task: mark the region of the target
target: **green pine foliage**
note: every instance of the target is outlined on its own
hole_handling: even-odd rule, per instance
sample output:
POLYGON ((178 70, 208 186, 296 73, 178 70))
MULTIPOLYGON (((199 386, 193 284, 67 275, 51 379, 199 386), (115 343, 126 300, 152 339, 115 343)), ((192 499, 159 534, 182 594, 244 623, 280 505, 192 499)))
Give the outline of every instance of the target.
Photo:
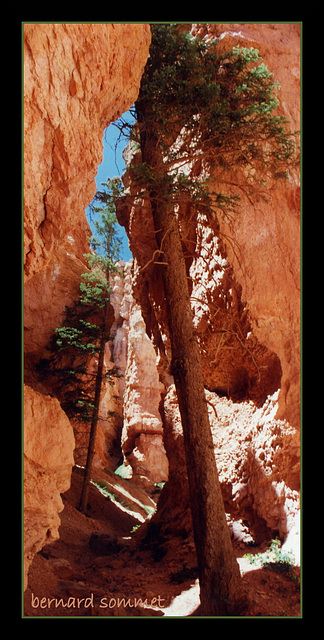
POLYGON ((90 246, 95 251, 95 255, 91 254, 89 256, 90 264, 100 265, 103 270, 108 270, 113 273, 116 269, 116 262, 120 259, 121 241, 118 235, 118 222, 116 216, 115 202, 121 194, 123 190, 122 182, 120 178, 116 177, 102 184, 103 189, 96 192, 94 201, 90 206, 91 214, 93 218, 94 233, 90 239, 90 246))
MULTIPOLYGON (((66 308, 64 325, 55 329, 48 348, 50 356, 40 362, 38 369, 41 380, 47 379, 68 416, 87 423, 91 422, 95 406, 94 401, 96 372, 88 368, 91 358, 98 357, 104 341, 113 340, 114 336, 109 335, 108 327, 104 326, 105 305, 110 302, 111 278, 120 268, 117 263, 119 256, 121 242, 118 237, 118 225, 116 217, 114 201, 116 189, 121 187, 118 179, 103 184, 104 190, 96 193, 95 200, 98 204, 92 204, 92 214, 95 218, 93 225, 94 231, 90 241, 92 252, 84 255, 89 270, 81 275, 80 291, 79 296, 72 306, 66 308)), ((109 383, 113 384, 114 379, 121 376, 117 367, 112 367, 104 376, 109 383)))
POLYGON ((287 177, 287 169, 299 159, 296 150, 296 132, 288 131, 286 119, 275 113, 279 103, 278 93, 280 87, 262 61, 258 49, 235 46, 231 51, 219 54, 216 40, 207 43, 202 39, 194 37, 175 24, 153 24, 150 54, 141 83, 140 95, 136 103, 137 123, 131 135, 137 141, 139 133, 143 143, 148 131, 154 127, 158 144, 164 159, 164 168, 168 168, 168 176, 149 165, 136 163, 133 168, 135 177, 140 185, 146 184, 148 191, 158 188, 163 195, 176 201, 188 196, 196 203, 210 210, 222 211, 235 209, 238 203, 238 195, 224 196, 221 192, 212 193, 199 177, 188 177, 188 163, 198 158, 205 161, 210 167, 234 170, 242 169, 247 177, 251 193, 265 186, 268 179, 287 177))

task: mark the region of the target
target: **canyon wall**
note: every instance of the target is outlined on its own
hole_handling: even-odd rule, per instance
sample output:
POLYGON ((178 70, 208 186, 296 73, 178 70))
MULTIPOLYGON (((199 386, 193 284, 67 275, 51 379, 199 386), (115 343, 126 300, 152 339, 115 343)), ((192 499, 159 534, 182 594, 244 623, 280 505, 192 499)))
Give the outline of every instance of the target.
MULTIPOLYGON (((121 463, 129 466, 129 470, 135 483, 151 489, 153 484, 168 481, 168 461, 163 442, 163 425, 160 413, 161 394, 164 390, 164 385, 160 382, 157 366, 157 356, 152 342, 148 336, 140 307, 134 299, 132 289, 132 260, 127 263, 120 261, 118 273, 112 279, 111 303, 114 311, 114 322, 110 329, 110 335, 115 337, 106 344, 105 361, 106 372, 113 367, 118 367, 119 377, 113 379, 112 384, 104 382, 101 397, 99 413, 102 417, 99 422, 95 448, 94 466, 99 470, 106 467, 114 471, 121 463)), ((85 464, 86 456, 85 448, 79 464, 85 464)))
MULTIPOLYGON (((226 170, 215 170, 211 175, 206 173, 208 169, 202 166, 203 178, 209 178, 211 188, 228 194, 241 196, 240 204, 236 216, 221 216, 208 222, 185 206, 179 212, 182 229, 182 239, 193 288, 192 297, 194 320, 202 351, 206 387, 224 392, 226 387, 249 389, 248 396, 262 399, 261 385, 266 377, 264 390, 273 391, 280 386, 277 417, 286 419, 298 429, 300 421, 300 200, 299 171, 290 167, 287 179, 269 182, 261 197, 251 198, 247 193, 244 175, 237 171, 234 176, 226 170), (235 359, 226 356, 225 349, 233 348, 234 341, 241 355, 235 359), (226 340, 219 336, 221 327, 227 331, 226 340), (245 357, 238 344, 243 337, 245 357), (222 349, 222 364, 216 357, 222 349), (260 356, 256 363, 255 349, 260 356), (268 350, 268 362, 263 361, 268 350)), ((280 84, 278 114, 289 119, 289 127, 294 131, 299 128, 300 112, 300 26, 296 24, 198 24, 192 26, 192 33, 210 39, 217 39, 220 50, 230 49, 235 45, 257 48, 264 62, 280 84)), ((126 194, 119 207, 119 220, 126 228, 135 260, 134 273, 134 290, 142 309, 149 334, 154 335, 157 346, 162 347, 161 329, 165 324, 162 295, 162 282, 154 262, 158 250, 148 202, 133 201, 137 191, 132 185, 132 172, 131 167, 124 178, 126 194)), ((125 156, 129 163, 140 162, 140 153, 136 159, 130 148, 125 156)), ((192 170, 199 173, 199 160, 192 170)), ((159 352, 164 353, 167 347, 165 343, 159 352)))
POLYGON ((164 390, 164 386, 160 381, 157 366, 157 356, 152 342, 148 336, 140 307, 132 297, 132 304, 129 310, 128 324, 127 357, 127 367, 125 373, 125 391, 123 401, 123 423, 122 444, 123 452, 132 469, 133 480, 138 484, 148 485, 147 481, 154 483, 164 482, 168 480, 168 462, 163 442, 163 425, 160 412, 161 394, 164 390))
MULTIPOLYGON (((211 188, 231 184, 231 192, 242 196, 236 218, 220 217, 209 220, 187 203, 179 207, 178 216, 189 281, 194 324, 201 354, 201 361, 213 435, 217 463, 227 512, 246 519, 256 539, 276 534, 285 539, 298 531, 299 493, 299 445, 300 393, 299 382, 300 240, 298 171, 290 169, 288 179, 269 184, 266 192, 267 200, 259 199, 253 201, 244 194, 245 185, 241 175, 210 174, 211 188), (221 407, 226 403, 227 419, 221 418, 221 407)), ((134 257, 133 274, 133 295, 141 308, 147 332, 155 344, 160 380, 164 386, 160 408, 164 429, 164 443, 169 463, 169 480, 161 495, 155 520, 169 532, 191 527, 181 426, 170 368, 170 348, 161 267, 158 263, 159 254, 149 202, 136 196, 136 186, 132 178, 132 164, 141 162, 141 155, 130 145, 125 155, 129 168, 124 177, 125 194, 118 207, 118 219, 126 228, 134 257)), ((216 37, 221 48, 231 48, 235 45, 257 48, 267 66, 281 84, 279 113, 287 117, 293 130, 299 129, 299 57, 300 53, 299 24, 218 24, 198 25, 192 26, 192 32, 211 39, 216 37)))
POLYGON ((24 254, 25 276, 25 337, 26 365, 31 371, 34 363, 41 356, 54 327, 59 326, 66 305, 77 297, 80 273, 84 271, 83 255, 88 249, 87 238, 90 234, 84 211, 92 200, 96 190, 95 179, 98 166, 102 160, 102 139, 104 129, 130 107, 137 96, 140 80, 147 58, 150 41, 150 29, 148 25, 113 24, 26 24, 24 28, 24 254))
POLYGON ((69 489, 72 469, 74 463, 73 456, 74 442, 73 429, 66 415, 61 408, 58 400, 35 391, 26 385, 24 391, 24 419, 25 423, 24 434, 24 548, 25 552, 24 573, 24 585, 26 589, 29 567, 35 554, 46 544, 58 538, 58 529, 60 525, 60 520, 58 514, 63 508, 63 504, 60 494, 69 489))
POLYGON ((84 211, 92 200, 96 190, 95 177, 102 158, 102 141, 104 129, 130 107, 137 97, 141 77, 147 58, 151 36, 148 24, 24 24, 24 262, 25 270, 24 303, 25 394, 26 404, 24 426, 27 459, 24 479, 26 516, 25 531, 26 573, 33 556, 45 542, 58 536, 58 513, 63 507, 59 494, 68 489, 73 461, 74 438, 71 426, 56 399, 49 396, 45 386, 39 384, 34 366, 46 353, 46 346, 53 329, 61 324, 66 306, 77 298, 81 273, 85 271, 83 255, 88 249, 89 230, 84 211))
MULTIPOLYGON (((236 175, 223 175, 219 172, 212 176, 211 188, 223 185, 223 179, 231 183, 231 192, 241 197, 239 212, 235 219, 220 219, 220 231, 223 236, 227 254, 236 277, 242 288, 242 297, 248 302, 250 320, 255 336, 280 358, 282 373, 277 417, 288 419, 297 428, 300 423, 300 208, 300 186, 298 169, 289 169, 289 180, 278 180, 268 185, 265 192, 268 202, 260 199, 252 203, 244 192, 244 180, 236 175)), ((256 48, 270 72, 274 73, 274 80, 279 82, 281 89, 277 92, 280 102, 278 114, 287 118, 292 132, 300 129, 300 24, 218 24, 214 25, 194 25, 193 32, 207 38, 217 37, 221 51, 236 45, 256 48)))
MULTIPOLYGON (((34 367, 46 353, 46 346, 53 329, 61 324, 65 309, 78 295, 80 276, 85 270, 83 254, 87 251, 89 230, 84 211, 95 193, 95 176, 102 157, 102 131, 136 100, 151 38, 149 24, 25 24, 25 156, 24 160, 25 306, 25 517, 26 576, 33 555, 47 542, 58 536, 61 495, 69 486, 73 456, 74 441, 72 428, 57 400, 39 383, 34 367)), ((247 518, 257 537, 266 531, 278 531, 283 539, 295 531, 298 516, 299 472, 299 196, 298 175, 291 171, 287 182, 270 185, 268 204, 261 202, 252 205, 243 196, 241 210, 234 222, 221 219, 210 222, 189 210, 181 211, 183 242, 191 284, 191 299, 196 332, 198 338, 215 449, 226 508, 233 517, 247 518)), ((114 417, 100 424, 95 460, 96 466, 115 466, 122 457, 131 465, 134 479, 144 484, 170 479, 161 494, 156 519, 174 530, 191 529, 181 428, 170 368, 170 349, 161 276, 153 256, 157 248, 149 203, 137 201, 134 207, 131 196, 136 192, 130 169, 124 178, 127 190, 117 215, 127 231, 135 261, 123 266, 123 273, 115 278, 111 301, 114 308, 114 341, 106 345, 105 368, 118 364, 123 377, 104 389, 101 401, 103 412, 114 411, 114 417)), ((299 24, 196 24, 191 30, 207 38, 217 37, 221 46, 230 47, 236 44, 256 47, 281 84, 281 112, 289 118, 293 128, 299 128, 299 24)), ((220 176, 214 174, 211 178, 217 184, 220 176)))

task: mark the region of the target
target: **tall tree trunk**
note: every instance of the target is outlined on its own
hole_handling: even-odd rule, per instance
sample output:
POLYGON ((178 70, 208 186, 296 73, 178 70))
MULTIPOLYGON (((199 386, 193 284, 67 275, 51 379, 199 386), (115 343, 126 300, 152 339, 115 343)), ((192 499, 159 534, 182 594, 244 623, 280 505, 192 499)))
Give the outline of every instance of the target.
POLYGON ((101 393, 103 374, 104 358, 104 354, 106 339, 106 330, 107 326, 110 301, 108 297, 105 302, 99 349, 98 366, 96 376, 95 388, 94 409, 91 424, 87 457, 81 496, 79 506, 79 510, 86 515, 87 509, 89 492, 93 461, 95 450, 95 444, 99 414, 100 397, 101 393))
POLYGON ((175 382, 183 430, 195 544, 197 553, 200 586, 201 608, 202 616, 231 615, 239 610, 243 603, 244 597, 239 567, 234 554, 228 529, 218 476, 210 427, 197 342, 194 333, 186 272, 178 224, 174 214, 169 214, 165 206, 158 206, 154 213, 155 227, 159 232, 160 239, 164 237, 163 246, 163 262, 167 262, 169 266, 163 266, 165 290, 167 302, 172 354, 172 371, 175 382))
MULTIPOLYGON (((198 565, 201 603, 200 614, 204 616, 220 616, 233 615, 242 611, 245 603, 245 599, 239 567, 235 557, 226 520, 224 507, 216 465, 197 341, 194 332, 185 262, 182 249, 178 218, 163 191, 153 188, 150 195, 158 248, 162 251, 158 260, 168 265, 161 265, 165 289, 172 354, 172 371, 174 378, 182 423, 194 536, 198 565)), ((142 160, 148 162, 160 177, 166 172, 154 130, 149 136, 147 130, 142 145, 142 160)))

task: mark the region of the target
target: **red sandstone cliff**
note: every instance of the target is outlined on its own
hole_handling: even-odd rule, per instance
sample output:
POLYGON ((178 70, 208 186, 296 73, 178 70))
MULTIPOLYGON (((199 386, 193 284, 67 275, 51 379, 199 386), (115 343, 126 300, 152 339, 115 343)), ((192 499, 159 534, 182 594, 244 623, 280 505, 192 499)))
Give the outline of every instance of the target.
POLYGON ((65 309, 77 296, 81 274, 84 270, 83 255, 88 249, 87 237, 90 233, 84 212, 95 194, 95 176, 102 157, 102 138, 104 129, 134 102, 137 96, 140 80, 146 61, 151 37, 149 25, 143 24, 24 24, 24 226, 25 282, 24 294, 25 360, 26 401, 25 424, 25 551, 26 557, 25 580, 31 559, 46 541, 57 537, 58 513, 63 507, 59 494, 69 488, 74 444, 72 428, 57 400, 34 390, 38 385, 34 366, 43 355, 45 347, 54 328, 60 325, 65 309))
MULTIPOLYGON (((95 175, 101 158, 103 129, 134 102, 148 53, 151 32, 148 25, 114 24, 25 24, 25 319, 26 411, 25 415, 26 575, 33 555, 48 541, 56 537, 62 503, 59 495, 69 487, 74 443, 72 429, 57 400, 46 395, 46 388, 39 388, 34 366, 43 355, 51 331, 62 322, 65 305, 69 305, 77 296, 89 231, 84 212, 95 192, 95 175)), ((291 174, 288 183, 273 185, 269 205, 252 206, 243 199, 242 212, 233 226, 224 220, 208 228, 200 218, 188 222, 184 230, 192 288, 192 302, 209 403, 215 450, 226 506, 235 518, 249 516, 252 527, 279 531, 282 537, 295 530, 298 511, 299 447, 298 433, 299 405, 299 265, 298 176, 291 174), (228 332, 221 341, 219 330, 225 321, 228 332), (215 299, 221 310, 215 314, 215 299)), ((125 375, 118 392, 125 395, 122 443, 136 474, 155 480, 169 469, 170 479, 162 495, 157 517, 181 528, 189 521, 181 432, 172 382, 168 369, 168 338, 158 273, 151 261, 156 245, 148 209, 130 208, 126 204, 119 214, 128 231, 135 264, 126 268, 127 276, 116 283, 113 303, 115 311, 114 363, 118 360, 125 375)), ((222 46, 240 45, 257 47, 266 64, 281 84, 281 109, 295 128, 299 128, 299 25, 218 24, 193 26, 195 32, 220 39, 222 46)), ((114 434, 104 425, 99 438, 96 460, 99 466, 111 453, 114 434)), ((120 413, 115 429, 121 430, 121 408, 111 404, 117 389, 108 390, 101 401, 120 413)), ((125 177, 126 186, 132 191, 131 176, 125 177)), ((112 355, 107 344, 107 366, 112 355)))
POLYGON ((25 347, 27 355, 26 365, 39 357, 54 327, 59 325, 65 305, 75 299, 78 288, 78 275, 84 271, 83 255, 88 249, 89 230, 84 211, 94 196, 97 168, 102 159, 102 137, 104 129, 136 100, 140 80, 147 57, 150 40, 149 25, 110 24, 26 24, 24 30, 24 243, 25 265, 25 347))
MULTIPOLYGON (((280 388, 278 417, 286 418, 295 426, 299 427, 300 417, 300 348, 300 194, 299 171, 290 170, 288 181, 277 181, 267 187, 268 204, 263 201, 251 203, 242 190, 243 182, 233 189, 242 199, 239 215, 233 221, 221 220, 220 231, 231 238, 231 242, 225 242, 227 253, 237 279, 242 287, 242 297, 248 303, 250 318, 254 333, 258 339, 279 357, 282 369, 282 376, 280 388)), ((194 32, 207 37, 218 37, 221 47, 230 48, 235 45, 257 48, 267 67, 281 87, 278 95, 280 102, 278 113, 289 119, 291 130, 300 130, 300 24, 219 24, 194 27, 194 32)), ((225 176, 235 185, 238 181, 237 176, 225 176)), ((214 175, 214 185, 224 176, 214 175)))
MULTIPOLYGON (((290 171, 288 180, 275 182, 267 188, 267 200, 251 201, 245 194, 244 175, 217 173, 209 176, 216 191, 231 183, 231 193, 237 193, 243 198, 236 218, 210 221, 189 209, 179 212, 183 247, 186 257, 194 322, 200 347, 205 386, 209 391, 207 398, 218 414, 218 405, 222 406, 221 396, 228 396, 228 419, 224 422, 211 408, 211 421, 218 467, 227 509, 247 519, 256 536, 278 532, 283 539, 298 528, 299 490, 299 349, 300 259, 299 190, 298 171, 290 171), (234 426, 228 442, 221 426, 234 426)), ((136 193, 131 167, 124 177, 126 194, 119 207, 118 217, 127 230, 134 256, 133 285, 135 298, 141 306, 147 329, 157 348, 159 377, 165 386, 163 408, 164 440, 169 462, 169 481, 158 504, 157 521, 176 531, 180 521, 191 528, 181 428, 170 370, 170 352, 162 283, 158 265, 154 264, 154 256, 159 255, 148 201, 132 201, 136 193)), ((280 83, 281 115, 288 117, 292 130, 299 129, 299 25, 273 24, 218 24, 214 25, 193 25, 193 32, 208 38, 218 37, 220 47, 231 48, 235 45, 258 48, 266 65, 280 83)), ((127 156, 130 163, 138 161, 129 148, 127 156)))

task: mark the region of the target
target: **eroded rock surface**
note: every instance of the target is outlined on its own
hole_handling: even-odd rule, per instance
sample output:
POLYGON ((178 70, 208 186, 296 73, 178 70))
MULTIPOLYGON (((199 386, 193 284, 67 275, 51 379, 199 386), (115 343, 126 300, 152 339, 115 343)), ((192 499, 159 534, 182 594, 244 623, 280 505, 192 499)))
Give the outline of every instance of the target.
POLYGON ((96 193, 95 177, 102 158, 102 139, 104 129, 130 107, 136 98, 142 73, 147 59, 151 36, 148 24, 35 24, 24 24, 24 245, 25 287, 24 292, 25 356, 26 406, 24 429, 26 453, 25 480, 25 539, 26 575, 33 555, 42 547, 47 535, 51 540, 58 536, 59 516, 62 506, 60 494, 68 489, 73 461, 74 438, 71 426, 58 401, 48 397, 46 387, 39 385, 36 367, 39 360, 46 355, 46 346, 54 328, 61 325, 66 305, 70 305, 77 298, 81 274, 86 270, 83 255, 87 251, 90 232, 84 211, 96 193))

